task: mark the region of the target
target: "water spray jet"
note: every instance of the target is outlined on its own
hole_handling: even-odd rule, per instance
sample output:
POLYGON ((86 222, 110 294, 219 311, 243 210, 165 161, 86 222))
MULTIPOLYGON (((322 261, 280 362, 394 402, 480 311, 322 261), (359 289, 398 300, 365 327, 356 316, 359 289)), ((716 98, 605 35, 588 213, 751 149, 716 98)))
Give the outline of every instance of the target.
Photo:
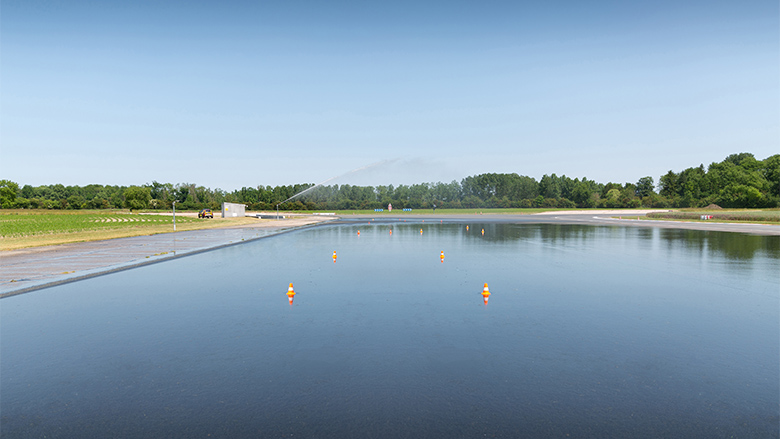
POLYGON ((279 203, 276 206, 277 213, 276 218, 278 221, 279 217, 279 206, 312 190, 326 183, 335 179, 339 178, 364 170, 372 168, 377 166, 394 162, 400 159, 386 159, 381 161, 377 162, 364 166, 358 168, 343 174, 329 178, 313 186, 302 191, 279 203))

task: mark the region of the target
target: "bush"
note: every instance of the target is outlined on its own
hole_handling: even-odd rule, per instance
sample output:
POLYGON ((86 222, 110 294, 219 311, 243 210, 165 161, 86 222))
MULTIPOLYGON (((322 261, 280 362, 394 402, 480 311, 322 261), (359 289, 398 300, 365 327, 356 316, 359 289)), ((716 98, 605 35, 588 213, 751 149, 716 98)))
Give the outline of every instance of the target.
POLYGON ((577 207, 575 202, 570 200, 566 198, 560 198, 558 202, 558 207, 563 208, 575 208, 577 207))

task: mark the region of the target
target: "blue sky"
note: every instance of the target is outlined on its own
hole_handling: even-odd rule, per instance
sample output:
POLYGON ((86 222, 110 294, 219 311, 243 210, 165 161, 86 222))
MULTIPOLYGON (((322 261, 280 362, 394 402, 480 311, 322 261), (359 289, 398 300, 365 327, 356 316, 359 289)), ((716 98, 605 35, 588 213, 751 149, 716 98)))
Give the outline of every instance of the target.
POLYGON ((24 184, 140 184, 152 182, 192 183, 230 191, 245 186, 316 183, 371 163, 389 160, 378 166, 341 177, 331 183, 371 185, 450 181, 485 172, 512 172, 537 178, 554 173, 600 181, 633 182, 648 174, 656 180, 667 171, 720 161, 731 153, 752 152, 760 159, 780 152, 780 14, 777 1, 652 1, 460 2, 456 1, 330 2, 263 1, 253 2, 145 1, 129 2, 2 0, 0 14, 0 177, 24 184))

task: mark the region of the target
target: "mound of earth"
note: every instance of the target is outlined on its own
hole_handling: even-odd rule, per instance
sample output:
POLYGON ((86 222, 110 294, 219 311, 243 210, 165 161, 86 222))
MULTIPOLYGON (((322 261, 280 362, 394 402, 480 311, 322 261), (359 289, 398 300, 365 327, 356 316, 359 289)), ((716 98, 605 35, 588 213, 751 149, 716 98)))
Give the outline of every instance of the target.
POLYGON ((715 204, 710 204, 704 209, 722 209, 721 207, 715 204))

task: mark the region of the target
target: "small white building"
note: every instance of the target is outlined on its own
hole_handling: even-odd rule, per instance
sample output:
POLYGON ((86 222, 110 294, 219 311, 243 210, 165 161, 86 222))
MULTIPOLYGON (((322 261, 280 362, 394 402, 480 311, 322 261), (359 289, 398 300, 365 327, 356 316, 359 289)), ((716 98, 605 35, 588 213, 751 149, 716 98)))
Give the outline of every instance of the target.
POLYGON ((245 211, 246 205, 242 204, 223 202, 222 205, 222 218, 235 217, 245 217, 245 211))

